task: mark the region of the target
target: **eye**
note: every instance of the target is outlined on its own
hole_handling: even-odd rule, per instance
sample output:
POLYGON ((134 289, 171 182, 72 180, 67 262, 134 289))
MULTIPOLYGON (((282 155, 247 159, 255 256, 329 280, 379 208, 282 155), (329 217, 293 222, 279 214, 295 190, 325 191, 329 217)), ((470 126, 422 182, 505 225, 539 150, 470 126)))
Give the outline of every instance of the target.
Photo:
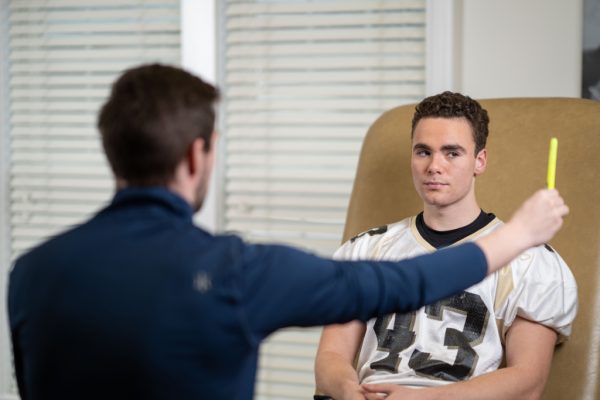
POLYGON ((430 155, 430 152, 427 150, 423 149, 419 149, 415 151, 415 155, 419 156, 420 157, 426 157, 430 155))
POLYGON ((459 156, 460 156, 459 152, 455 151, 449 151, 447 154, 448 157, 451 158, 455 158, 459 156))

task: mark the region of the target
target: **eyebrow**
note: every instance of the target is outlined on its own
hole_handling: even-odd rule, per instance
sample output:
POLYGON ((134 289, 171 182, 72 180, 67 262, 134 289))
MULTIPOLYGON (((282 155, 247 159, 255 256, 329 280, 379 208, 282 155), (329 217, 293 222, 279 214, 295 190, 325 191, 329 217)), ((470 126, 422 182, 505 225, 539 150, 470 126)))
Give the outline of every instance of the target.
POLYGON ((466 152, 466 149, 463 147, 457 144, 453 144, 451 145, 446 145, 442 146, 442 151, 449 151, 466 152))
POLYGON ((413 150, 431 150, 431 147, 425 144, 421 143, 417 143, 413 146, 413 150))
MULTIPOLYGON (((464 147, 457 144, 449 144, 447 145, 443 145, 441 148, 442 151, 449 151, 466 152, 466 150, 464 147)), ((430 151, 432 150, 430 146, 426 144, 422 143, 417 143, 413 146, 413 150, 425 150, 430 151)))

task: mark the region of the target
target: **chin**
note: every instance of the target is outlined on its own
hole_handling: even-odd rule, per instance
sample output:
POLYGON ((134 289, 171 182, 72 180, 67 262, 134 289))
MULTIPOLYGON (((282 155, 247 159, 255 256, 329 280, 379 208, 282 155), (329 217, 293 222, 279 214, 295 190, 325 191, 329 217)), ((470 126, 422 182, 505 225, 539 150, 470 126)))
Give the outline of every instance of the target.
POLYGON ((429 205, 431 206, 440 207, 444 207, 452 204, 453 202, 440 196, 436 196, 426 195, 422 197, 424 202, 429 205))

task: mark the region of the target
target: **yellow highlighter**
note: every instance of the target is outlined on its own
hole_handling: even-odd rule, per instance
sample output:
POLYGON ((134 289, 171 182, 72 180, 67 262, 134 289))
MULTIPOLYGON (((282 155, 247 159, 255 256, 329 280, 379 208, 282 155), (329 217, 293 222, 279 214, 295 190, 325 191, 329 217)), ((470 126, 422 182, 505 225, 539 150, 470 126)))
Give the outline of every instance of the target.
POLYGON ((548 161, 547 179, 547 183, 548 189, 554 189, 555 187, 556 168, 557 156, 558 142, 557 138, 552 138, 550 141, 550 145, 548 161))

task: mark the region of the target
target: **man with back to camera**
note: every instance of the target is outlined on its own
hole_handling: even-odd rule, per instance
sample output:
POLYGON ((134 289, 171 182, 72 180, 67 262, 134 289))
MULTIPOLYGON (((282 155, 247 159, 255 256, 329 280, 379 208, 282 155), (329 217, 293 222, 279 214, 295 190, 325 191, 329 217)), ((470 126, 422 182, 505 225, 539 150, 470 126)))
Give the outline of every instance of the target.
MULTIPOLYGON (((366 324, 356 321, 343 325, 332 325, 324 329, 316 361, 317 390, 336 399, 375 399, 384 394, 390 399, 479 399, 535 399, 541 396, 549 372, 555 344, 569 336, 577 305, 577 288, 572 274, 560 256, 549 245, 541 245, 527 250, 504 268, 463 292, 410 313, 398 313, 373 319, 366 324), (498 369, 506 356, 506 368, 498 369), (353 360, 358 353, 357 369, 353 360)), ((414 185, 423 202, 423 213, 379 229, 380 235, 362 235, 348 241, 335 253, 338 259, 370 258, 396 260, 483 237, 497 230, 503 224, 492 214, 481 211, 474 193, 475 178, 485 171, 487 159, 486 143, 489 119, 486 111, 475 100, 457 93, 445 92, 425 99, 417 105, 412 123, 412 146, 411 167, 414 185)))
POLYGON ((258 349, 262 340, 277 329, 289 326, 308 326, 361 319, 394 311, 405 312, 450 295, 477 282, 528 247, 549 240, 559 228, 568 209, 556 191, 541 190, 528 199, 505 227, 476 243, 403 262, 351 262, 326 260, 285 246, 249 245, 234 236, 212 235, 192 224, 192 216, 204 199, 215 156, 214 107, 218 90, 200 79, 176 67, 147 65, 128 70, 115 82, 97 120, 104 148, 116 179, 117 191, 111 203, 88 221, 45 242, 18 259, 10 275, 8 307, 16 375, 21 399, 200 399, 249 399, 253 395, 258 349))

